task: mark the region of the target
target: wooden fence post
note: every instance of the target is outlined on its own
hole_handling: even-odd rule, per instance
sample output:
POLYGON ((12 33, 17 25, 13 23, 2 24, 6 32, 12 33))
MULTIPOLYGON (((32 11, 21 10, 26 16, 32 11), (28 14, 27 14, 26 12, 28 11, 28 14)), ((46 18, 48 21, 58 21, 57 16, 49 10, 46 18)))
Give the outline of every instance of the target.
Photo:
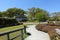
POLYGON ((9 34, 7 34, 7 40, 10 40, 9 34))
POLYGON ((26 26, 24 24, 24 32, 26 35, 26 26))
POLYGON ((23 35, 23 29, 21 29, 21 40, 24 40, 23 35))

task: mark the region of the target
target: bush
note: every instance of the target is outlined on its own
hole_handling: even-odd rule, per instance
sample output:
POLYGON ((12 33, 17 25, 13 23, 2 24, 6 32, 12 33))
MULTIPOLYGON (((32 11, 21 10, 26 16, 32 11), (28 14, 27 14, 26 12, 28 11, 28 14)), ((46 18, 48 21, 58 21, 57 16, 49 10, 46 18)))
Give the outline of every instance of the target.
POLYGON ((17 19, 13 19, 5 18, 0 18, 0 29, 1 27, 12 26, 20 24, 15 20, 17 19))
POLYGON ((48 21, 48 24, 52 26, 55 26, 55 23, 52 21, 48 21))
POLYGON ((56 25, 60 25, 60 21, 56 21, 55 23, 56 25))
POLYGON ((22 23, 21 21, 20 25, 24 24, 22 23))
POLYGON ((55 26, 53 25, 57 26, 60 26, 60 21, 55 21, 55 24, 54 21, 49 21, 49 23, 47 24, 55 26))

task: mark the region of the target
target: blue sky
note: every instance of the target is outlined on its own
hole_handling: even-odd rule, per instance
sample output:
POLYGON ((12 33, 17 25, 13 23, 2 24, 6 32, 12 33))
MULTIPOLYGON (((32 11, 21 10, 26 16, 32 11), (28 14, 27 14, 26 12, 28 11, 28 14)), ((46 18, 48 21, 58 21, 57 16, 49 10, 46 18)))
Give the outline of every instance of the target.
POLYGON ((54 12, 59 12, 60 10, 60 0, 0 0, 0 11, 4 11, 8 9, 8 8, 12 8, 15 7, 20 8, 26 10, 29 8, 33 7, 37 7, 45 10, 51 13, 54 12))

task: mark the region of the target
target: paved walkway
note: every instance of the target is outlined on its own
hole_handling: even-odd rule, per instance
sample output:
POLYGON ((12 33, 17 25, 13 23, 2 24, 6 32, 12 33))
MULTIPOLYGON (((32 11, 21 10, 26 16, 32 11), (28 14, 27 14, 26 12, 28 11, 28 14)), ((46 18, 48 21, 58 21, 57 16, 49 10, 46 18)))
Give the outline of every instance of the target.
POLYGON ((29 26, 31 27, 27 28, 27 32, 31 33, 31 35, 24 40, 50 40, 50 38, 48 34, 49 33, 47 33, 40 31, 36 30, 35 26, 37 25, 31 25, 29 26))

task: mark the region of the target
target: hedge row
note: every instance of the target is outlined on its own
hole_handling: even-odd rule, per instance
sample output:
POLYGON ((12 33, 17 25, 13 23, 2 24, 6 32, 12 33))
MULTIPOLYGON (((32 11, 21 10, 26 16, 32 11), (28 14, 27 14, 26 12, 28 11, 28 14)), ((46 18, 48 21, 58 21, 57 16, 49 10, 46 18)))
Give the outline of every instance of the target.
POLYGON ((20 24, 15 20, 17 19, 13 19, 5 18, 0 18, 0 28, 3 27, 1 28, 5 27, 17 25, 20 24))

